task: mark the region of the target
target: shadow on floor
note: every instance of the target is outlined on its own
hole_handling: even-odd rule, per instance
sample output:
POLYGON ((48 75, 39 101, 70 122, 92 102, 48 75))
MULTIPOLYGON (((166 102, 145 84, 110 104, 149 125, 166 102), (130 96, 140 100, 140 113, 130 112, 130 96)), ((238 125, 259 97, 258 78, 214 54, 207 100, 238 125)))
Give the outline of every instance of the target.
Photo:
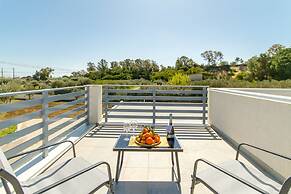
POLYGON ((114 184, 114 194, 181 194, 181 192, 178 187, 178 185, 174 182, 159 181, 155 182, 139 181, 119 181, 118 184, 114 184))
MULTIPOLYGON (((221 140, 221 139, 212 128, 208 127, 196 126, 175 126, 175 132, 178 139, 185 140, 221 140)), ((122 132, 123 134, 123 126, 121 125, 101 125, 91 130, 86 136, 86 137, 91 138, 117 138, 122 132)), ((157 126, 155 130, 156 130, 156 132, 162 135, 166 135, 166 126, 157 126)))

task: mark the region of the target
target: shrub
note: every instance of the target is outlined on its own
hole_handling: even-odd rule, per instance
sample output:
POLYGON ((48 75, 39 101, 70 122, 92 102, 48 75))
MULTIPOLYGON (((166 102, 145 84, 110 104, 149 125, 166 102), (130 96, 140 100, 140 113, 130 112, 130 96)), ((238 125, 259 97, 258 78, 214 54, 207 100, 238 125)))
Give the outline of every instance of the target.
POLYGON ((174 85, 188 85, 192 82, 191 81, 189 77, 190 76, 185 75, 181 73, 176 73, 171 79, 169 82, 169 84, 174 85))

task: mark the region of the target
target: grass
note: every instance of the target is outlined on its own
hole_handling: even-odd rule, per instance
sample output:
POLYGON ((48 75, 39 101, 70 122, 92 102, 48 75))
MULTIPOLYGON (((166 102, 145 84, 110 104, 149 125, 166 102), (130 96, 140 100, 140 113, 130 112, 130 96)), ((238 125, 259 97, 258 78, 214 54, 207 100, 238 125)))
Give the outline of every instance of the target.
POLYGON ((5 128, 5 129, 0 131, 0 138, 12 133, 16 131, 17 127, 17 125, 13 125, 7 128, 5 128))

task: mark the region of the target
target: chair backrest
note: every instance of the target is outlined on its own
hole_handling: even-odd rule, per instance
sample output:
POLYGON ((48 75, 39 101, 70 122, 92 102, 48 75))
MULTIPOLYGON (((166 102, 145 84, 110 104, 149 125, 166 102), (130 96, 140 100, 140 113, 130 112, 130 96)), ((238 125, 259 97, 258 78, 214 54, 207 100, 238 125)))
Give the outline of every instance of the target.
POLYGON ((9 187, 8 186, 7 182, 11 183, 13 187, 15 192, 18 193, 23 193, 23 191, 19 182, 12 168, 3 152, 0 147, 0 177, 2 181, 4 188, 7 194, 10 194, 11 192, 9 187))

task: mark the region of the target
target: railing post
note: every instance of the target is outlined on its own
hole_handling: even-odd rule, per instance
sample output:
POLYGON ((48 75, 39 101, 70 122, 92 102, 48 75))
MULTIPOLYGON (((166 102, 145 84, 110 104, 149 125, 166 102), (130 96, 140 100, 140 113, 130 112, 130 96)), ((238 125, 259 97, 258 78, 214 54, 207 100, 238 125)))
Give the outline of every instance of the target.
POLYGON ((89 112, 88 119, 88 123, 91 125, 95 125, 100 123, 102 119, 102 86, 100 85, 92 85, 88 86, 88 108, 89 112))
POLYGON ((105 123, 109 122, 108 121, 108 101, 109 103, 108 96, 108 87, 107 86, 103 86, 104 88, 104 94, 105 102, 104 100, 105 104, 104 112, 105 118, 105 123))
POLYGON ((207 88, 205 87, 203 87, 203 93, 202 91, 203 95, 202 99, 203 105, 203 117, 202 115, 203 121, 204 126, 206 123, 206 104, 207 92, 207 88))
POLYGON ((153 126, 155 126, 156 122, 156 90, 157 89, 153 88, 152 93, 153 97, 152 95, 153 99, 152 101, 153 105, 153 126))
MULTIPOLYGON (((42 104, 42 124, 43 122, 42 131, 43 136, 42 141, 42 146, 47 146, 48 144, 48 113, 48 91, 43 91, 42 94, 43 101, 42 104)), ((44 149, 42 155, 44 157, 46 157, 48 154, 48 149, 44 149)))
POLYGON ((89 86, 85 86, 85 110, 87 113, 87 125, 91 124, 90 123, 89 120, 90 114, 90 110, 89 106, 90 108, 89 99, 89 86))

